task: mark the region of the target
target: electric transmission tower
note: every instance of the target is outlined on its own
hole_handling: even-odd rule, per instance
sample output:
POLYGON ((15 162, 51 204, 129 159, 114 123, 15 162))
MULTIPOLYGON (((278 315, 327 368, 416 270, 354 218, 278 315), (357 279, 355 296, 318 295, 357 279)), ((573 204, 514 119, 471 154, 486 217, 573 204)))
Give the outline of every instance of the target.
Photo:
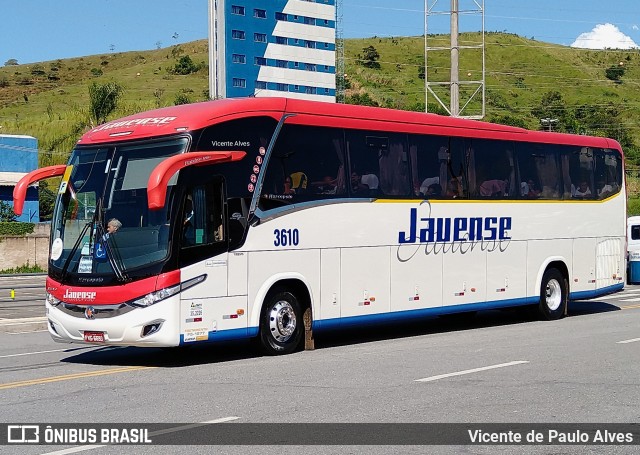
POLYGON ((429 96, 431 95, 444 110, 452 116, 479 119, 485 116, 485 41, 484 0, 450 0, 449 9, 438 9, 446 1, 432 0, 425 0, 425 21, 424 29, 425 51, 425 111, 429 111, 429 96), (465 26, 469 21, 466 16, 481 16, 481 38, 472 42, 466 42, 460 45, 459 25, 461 15, 465 18, 465 26), (450 39, 448 45, 443 45, 447 35, 437 35, 429 36, 429 22, 436 20, 441 25, 446 15, 450 16, 450 39), (460 69, 460 51, 464 51, 465 59, 465 64, 460 69), (446 77, 446 66, 442 66, 442 62, 447 62, 447 55, 449 64, 449 78, 446 77), (469 8, 461 9, 459 3, 465 4, 469 8), (432 62, 435 58, 440 63, 440 67, 432 62), (481 53, 480 60, 474 53, 481 53), (464 104, 460 107, 462 95, 464 104), (434 45, 429 44, 434 41, 434 45))

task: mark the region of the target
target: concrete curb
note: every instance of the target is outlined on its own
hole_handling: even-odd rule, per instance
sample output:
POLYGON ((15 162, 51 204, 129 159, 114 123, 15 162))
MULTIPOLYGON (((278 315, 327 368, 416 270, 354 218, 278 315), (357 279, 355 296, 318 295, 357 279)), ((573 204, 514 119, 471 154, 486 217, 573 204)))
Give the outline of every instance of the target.
POLYGON ((47 317, 32 317, 30 318, 4 319, 0 319, 0 333, 11 333, 30 332, 42 330, 47 330, 47 317))

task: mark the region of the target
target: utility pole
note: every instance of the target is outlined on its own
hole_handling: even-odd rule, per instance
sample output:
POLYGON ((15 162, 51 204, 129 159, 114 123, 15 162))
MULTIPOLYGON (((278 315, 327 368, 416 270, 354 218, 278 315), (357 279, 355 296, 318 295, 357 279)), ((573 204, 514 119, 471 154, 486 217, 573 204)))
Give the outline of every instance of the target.
POLYGON ((216 39, 217 31, 216 11, 215 4, 216 0, 208 0, 208 43, 209 65, 209 99, 215 99, 220 97, 217 81, 217 74, 218 70, 217 65, 217 55, 216 51, 218 44, 218 40, 216 39))
POLYGON ((458 19, 458 0, 451 0, 451 8, 450 27, 451 39, 451 65, 450 78, 451 82, 450 89, 450 112, 452 117, 458 117, 460 109, 459 108, 459 66, 458 27, 459 24, 458 19))
MULTIPOLYGON (((447 0, 424 0, 425 15, 424 30, 425 50, 424 54, 425 64, 425 111, 429 113, 429 96, 433 97, 442 108, 451 116, 479 119, 484 118, 485 112, 485 39, 484 0, 461 0, 466 5, 461 9, 460 0, 448 0, 449 9, 438 9, 438 2, 445 3, 447 0), (481 21, 480 42, 460 45, 459 40, 459 15, 480 15, 481 21), (442 46, 443 35, 432 34, 429 38, 429 18, 435 16, 439 23, 437 16, 450 15, 450 39, 449 46, 442 46), (448 80, 443 80, 442 76, 436 75, 438 68, 431 70, 429 56, 434 53, 447 51, 450 64, 450 71, 448 80), (473 50, 481 52, 481 68, 468 68, 463 71, 463 80, 460 80, 460 50, 473 50), (460 92, 460 86, 475 88, 469 97, 470 91, 463 92, 464 99, 461 107, 460 92), (473 100, 475 113, 463 114, 473 100), (438 46, 429 46, 429 39, 441 41, 438 46), (481 97, 479 104, 476 97, 481 97), (447 95, 450 99, 446 102, 447 95)), ((468 59, 467 66, 473 66, 474 59, 468 59)))

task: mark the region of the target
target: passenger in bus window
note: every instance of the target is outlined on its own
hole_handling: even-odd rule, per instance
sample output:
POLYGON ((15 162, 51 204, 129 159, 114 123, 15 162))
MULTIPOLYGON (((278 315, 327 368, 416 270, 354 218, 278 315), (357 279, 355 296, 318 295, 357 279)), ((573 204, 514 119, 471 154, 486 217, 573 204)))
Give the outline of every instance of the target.
POLYGON ((526 184, 524 185, 520 185, 523 190, 523 196, 534 199, 539 197, 541 192, 540 191, 535 183, 532 179, 530 179, 526 182, 522 182, 526 184))
POLYGON ((311 187, 315 188, 315 192, 319 194, 335 194, 337 188, 336 183, 336 179, 328 175, 321 180, 315 182, 311 182, 311 187))
POLYGON ((298 194, 306 192, 308 179, 307 180, 307 175, 303 172, 294 172, 289 176, 291 181, 291 187, 294 191, 294 192, 298 194))
POLYGON ((613 186, 607 183, 603 180, 599 180, 597 184, 598 192, 598 197, 601 198, 605 198, 614 193, 614 189, 613 186))
POLYGON ((284 187, 283 194, 291 194, 291 195, 296 193, 296 191, 293 187, 293 185, 292 180, 290 176, 286 176, 284 182, 284 187))
POLYGON ((122 223, 116 218, 113 218, 108 221, 106 230, 107 232, 103 235, 103 240, 107 240, 110 236, 115 235, 118 230, 122 227, 122 223))
POLYGON ((364 185, 366 185, 369 190, 370 196, 375 196, 379 188, 379 180, 376 174, 375 174, 370 171, 366 171, 361 177, 360 181, 364 185))
POLYGON ((425 194, 423 195, 427 198, 437 198, 442 196, 442 189, 441 185, 437 183, 432 183, 434 184, 429 185, 425 194))
POLYGON ((369 196, 369 188, 367 185, 362 183, 361 177, 358 173, 354 171, 351 175, 351 187, 353 195, 359 197, 364 197, 369 196))
POLYGON ((592 194, 587 182, 588 181, 582 180, 578 186, 575 191, 575 197, 578 198, 586 198, 591 196, 592 194))
MULTIPOLYGON (((427 194, 429 188, 434 184, 438 184, 440 183, 438 175, 434 177, 428 177, 423 180, 420 186, 419 192, 423 195, 423 196, 427 194)), ((440 188, 442 188, 441 185, 440 188)))
POLYGON ((500 180, 496 179, 494 180, 489 180, 485 181, 480 185, 479 190, 480 196, 485 197, 502 197, 507 195, 508 180, 500 180))
POLYGON ((447 186, 446 196, 450 198, 458 198, 462 196, 462 187, 459 179, 454 177, 449 182, 447 186))

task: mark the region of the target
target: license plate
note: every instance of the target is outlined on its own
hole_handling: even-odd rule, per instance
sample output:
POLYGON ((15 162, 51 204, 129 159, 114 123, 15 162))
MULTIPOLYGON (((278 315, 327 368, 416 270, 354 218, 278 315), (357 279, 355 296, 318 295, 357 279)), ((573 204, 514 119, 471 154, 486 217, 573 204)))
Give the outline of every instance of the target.
POLYGON ((85 331, 84 334, 84 340, 85 342, 98 343, 105 343, 104 332, 91 332, 85 331))

